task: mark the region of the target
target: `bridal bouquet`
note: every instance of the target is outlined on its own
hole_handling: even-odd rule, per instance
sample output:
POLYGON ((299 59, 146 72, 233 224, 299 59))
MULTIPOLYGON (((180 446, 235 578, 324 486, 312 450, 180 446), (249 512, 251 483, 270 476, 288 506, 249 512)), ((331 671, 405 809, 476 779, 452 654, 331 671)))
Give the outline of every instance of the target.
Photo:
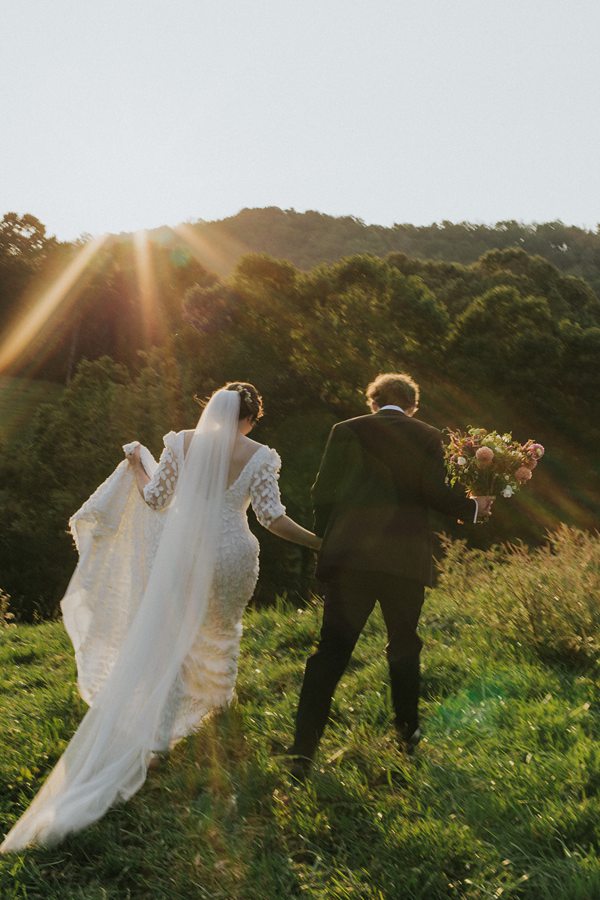
POLYGON ((459 484, 476 496, 494 496, 499 494, 508 499, 531 479, 533 471, 544 454, 544 446, 529 439, 524 445, 514 441, 510 433, 501 434, 481 428, 469 427, 466 432, 448 430, 449 440, 445 450, 447 477, 450 484, 459 484))

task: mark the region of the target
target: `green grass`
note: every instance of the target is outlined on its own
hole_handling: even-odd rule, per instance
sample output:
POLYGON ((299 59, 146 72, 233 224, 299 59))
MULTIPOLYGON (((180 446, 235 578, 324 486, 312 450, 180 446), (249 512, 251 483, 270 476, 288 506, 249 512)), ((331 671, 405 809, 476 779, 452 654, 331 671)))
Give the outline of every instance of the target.
MULTIPOLYGON (((600 724, 592 702, 597 694, 597 658, 588 652, 583 658, 576 640, 572 655, 546 656, 538 638, 515 632, 514 620, 498 616, 501 582, 517 607, 524 580, 513 567, 538 568, 537 592, 547 560, 534 553, 525 560, 468 559, 469 575, 462 602, 444 585, 428 597, 421 631, 424 639, 423 715, 426 737, 412 760, 398 753, 393 740, 380 615, 373 615, 340 688, 315 775, 304 789, 289 781, 280 754, 291 739, 293 715, 304 663, 318 630, 319 605, 300 612, 289 606, 247 613, 236 705, 177 747, 163 770, 150 775, 143 789, 127 804, 110 812, 102 821, 54 848, 0 858, 1 898, 215 898, 249 900, 284 898, 424 898, 513 898, 587 900, 600 897, 600 724)), ((0 824, 6 830, 26 805, 72 733, 85 707, 76 692, 70 646, 59 622, 0 630, 2 757, 0 763, 0 824)), ((574 540, 562 546, 563 571, 581 566, 574 540)), ((599 571, 600 540, 590 567, 599 571)))
POLYGON ((36 408, 42 403, 54 400, 62 390, 61 386, 50 382, 16 377, 0 376, 0 441, 10 441, 27 424, 36 408))

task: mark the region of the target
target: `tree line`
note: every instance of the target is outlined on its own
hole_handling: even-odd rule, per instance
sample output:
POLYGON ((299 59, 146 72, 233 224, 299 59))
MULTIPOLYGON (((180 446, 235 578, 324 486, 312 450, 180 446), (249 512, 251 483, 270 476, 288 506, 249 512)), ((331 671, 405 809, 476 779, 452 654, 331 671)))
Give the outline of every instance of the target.
POLYGON ((514 220, 501 221, 491 225, 444 221, 424 226, 398 222, 391 226, 369 225, 354 216, 335 217, 314 211, 300 212, 271 207, 263 209, 245 209, 235 215, 216 222, 195 222, 193 228, 205 241, 217 240, 223 248, 223 257, 232 270, 243 247, 246 252, 264 252, 276 257, 288 259, 300 268, 310 269, 322 262, 330 262, 355 253, 368 253, 379 256, 400 252, 412 257, 470 264, 490 250, 519 247, 531 255, 541 255, 561 271, 585 278, 596 292, 600 294, 600 227, 592 231, 558 221, 528 224, 514 220))
MULTIPOLYGON (((94 258, 72 294, 69 317, 44 333, 42 341, 32 344, 27 361, 36 376, 64 383, 71 378, 79 361, 106 355, 129 366, 135 363, 138 350, 160 342, 180 324, 184 292, 195 283, 207 283, 216 275, 224 279, 232 274, 243 254, 260 253, 287 260, 304 271, 357 254, 409 259, 403 267, 412 268, 455 310, 471 295, 462 293, 465 284, 479 277, 470 267, 492 251, 504 251, 507 255, 488 255, 489 265, 509 269, 518 277, 530 276, 529 256, 542 257, 534 287, 544 289, 544 277, 552 290, 556 272, 574 278, 571 287, 585 308, 600 294, 600 230, 593 232, 557 221, 537 224, 503 221, 492 226, 445 222, 424 226, 398 224, 388 227, 369 225, 354 217, 335 217, 315 212, 302 213, 274 208, 243 210, 236 215, 213 223, 200 221, 172 229, 164 227, 148 232, 153 271, 159 287, 150 319, 140 317, 139 296, 140 288, 135 236, 129 234, 111 235, 94 258), (544 276, 544 263, 551 263, 544 276), (435 265, 422 265, 428 259, 435 265)), ((48 234, 45 227, 35 216, 7 213, 0 221, 0 330, 5 330, 38 300, 45 287, 75 258, 85 241, 60 242, 48 234)))

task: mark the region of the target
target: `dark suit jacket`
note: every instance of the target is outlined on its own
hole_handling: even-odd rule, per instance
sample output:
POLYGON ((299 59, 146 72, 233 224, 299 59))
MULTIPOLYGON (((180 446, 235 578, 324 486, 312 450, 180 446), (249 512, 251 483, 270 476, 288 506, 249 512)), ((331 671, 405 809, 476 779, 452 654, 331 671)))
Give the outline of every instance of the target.
POLYGON ((317 577, 326 582, 339 567, 386 572, 413 579, 429 586, 432 582, 432 537, 428 512, 431 508, 454 518, 472 522, 477 505, 460 489, 446 485, 441 432, 425 423, 393 410, 382 410, 376 413, 337 423, 331 431, 318 474, 312 489, 315 515, 315 532, 324 539, 317 567, 317 577))

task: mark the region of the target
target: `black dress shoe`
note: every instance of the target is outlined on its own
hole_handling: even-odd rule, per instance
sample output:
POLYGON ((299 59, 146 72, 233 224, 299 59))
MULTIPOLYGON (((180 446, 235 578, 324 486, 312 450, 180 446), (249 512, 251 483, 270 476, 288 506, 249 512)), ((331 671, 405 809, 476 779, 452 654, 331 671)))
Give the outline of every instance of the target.
POLYGON ((409 755, 413 754, 422 737, 421 729, 417 726, 416 728, 401 727, 397 729, 400 750, 409 755))
POLYGON ((312 767, 313 761, 312 757, 305 756, 297 753, 293 748, 286 750, 286 768, 291 777, 298 782, 304 782, 308 777, 312 767))

